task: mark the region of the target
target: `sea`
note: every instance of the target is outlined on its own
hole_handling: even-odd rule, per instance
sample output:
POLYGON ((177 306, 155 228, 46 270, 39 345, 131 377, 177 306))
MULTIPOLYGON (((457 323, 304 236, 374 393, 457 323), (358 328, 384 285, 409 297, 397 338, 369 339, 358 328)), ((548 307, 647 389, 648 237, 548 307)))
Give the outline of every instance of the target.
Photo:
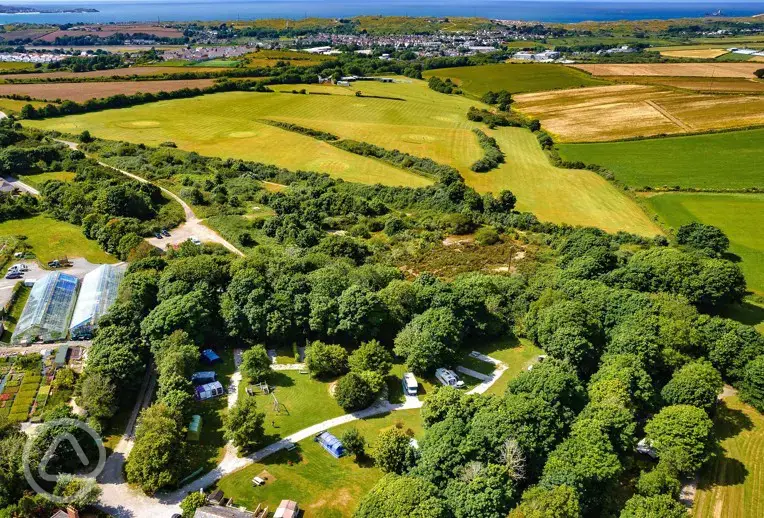
POLYGON ((703 16, 720 10, 726 16, 749 16, 764 13, 764 2, 739 2, 645 1, 639 2, 614 0, 608 1, 482 0, 383 0, 378 2, 367 0, 296 0, 182 1, 176 0, 156 1, 86 0, 79 2, 51 0, 25 1, 18 3, 11 0, 2 0, 1 4, 49 9, 78 8, 96 8, 98 13, 51 13, 0 15, 0 23, 90 23, 127 22, 245 20, 268 18, 283 18, 298 19, 306 17, 336 18, 363 15, 431 16, 438 17, 476 16, 489 18, 549 22, 610 21, 617 20, 662 19, 703 16))

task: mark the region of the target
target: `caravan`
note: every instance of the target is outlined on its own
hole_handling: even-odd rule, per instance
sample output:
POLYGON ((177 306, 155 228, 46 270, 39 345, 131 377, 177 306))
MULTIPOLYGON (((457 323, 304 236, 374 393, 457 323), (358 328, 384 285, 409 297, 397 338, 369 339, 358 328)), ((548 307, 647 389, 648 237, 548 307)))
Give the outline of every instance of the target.
POLYGON ((418 390, 418 383, 413 373, 408 372, 403 375, 402 382, 403 389, 405 395, 412 396, 417 396, 418 390))
POLYGON ((464 387, 464 382, 458 379, 457 375, 452 371, 448 369, 444 368, 438 368, 435 373, 436 379, 440 382, 445 386, 450 386, 456 388, 460 388, 464 387))

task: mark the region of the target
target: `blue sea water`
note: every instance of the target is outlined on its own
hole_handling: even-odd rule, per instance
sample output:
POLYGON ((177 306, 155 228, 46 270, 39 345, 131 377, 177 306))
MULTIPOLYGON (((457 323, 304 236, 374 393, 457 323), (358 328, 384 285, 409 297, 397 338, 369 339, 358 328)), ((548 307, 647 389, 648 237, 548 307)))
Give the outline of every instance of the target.
POLYGON ((98 9, 99 13, 67 13, 0 15, 0 23, 54 23, 156 21, 226 20, 284 17, 293 19, 307 17, 348 17, 358 15, 467 16, 552 22, 562 22, 653 19, 696 17, 721 9, 726 16, 747 16, 764 13, 764 2, 723 2, 593 1, 557 1, 475 0, 384 0, 377 2, 366 0, 289 0, 189 1, 169 0, 162 2, 153 1, 90 0, 61 2, 54 0, 23 1, 3 0, 2 4, 43 8, 59 8, 87 7, 98 9))

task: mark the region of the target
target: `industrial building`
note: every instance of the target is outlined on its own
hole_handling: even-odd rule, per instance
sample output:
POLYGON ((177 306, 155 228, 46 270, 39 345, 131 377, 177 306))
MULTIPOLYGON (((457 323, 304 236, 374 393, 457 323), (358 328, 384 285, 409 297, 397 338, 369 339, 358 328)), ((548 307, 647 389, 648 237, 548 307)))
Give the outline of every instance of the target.
POLYGON ((104 264, 84 276, 69 330, 73 339, 84 339, 91 338, 98 321, 108 310, 116 299, 119 285, 125 273, 125 266, 104 264))
POLYGON ((30 292, 28 300, 22 312, 11 339, 11 344, 29 344, 39 340, 47 342, 65 339, 67 335, 70 320, 75 303, 79 281, 76 277, 59 272, 53 272, 35 282, 30 292))

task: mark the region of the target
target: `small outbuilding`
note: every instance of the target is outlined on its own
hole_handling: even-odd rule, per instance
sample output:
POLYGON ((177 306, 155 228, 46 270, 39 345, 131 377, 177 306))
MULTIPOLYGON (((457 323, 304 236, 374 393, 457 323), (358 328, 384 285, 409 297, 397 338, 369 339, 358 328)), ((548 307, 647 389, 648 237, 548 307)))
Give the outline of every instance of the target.
POLYGON ((197 442, 200 440, 200 436, 202 428, 202 419, 200 415, 193 415, 190 422, 188 426, 187 436, 187 440, 193 442, 197 442))
POLYGON ((346 453, 342 442, 331 433, 325 431, 320 433, 315 437, 315 441, 319 443, 323 448, 336 458, 340 458, 346 453))
POLYGON ((202 352, 202 360, 209 364, 213 364, 221 361, 220 356, 215 353, 212 349, 207 349, 202 352))
POLYGON ((213 371, 201 371, 193 374, 191 380, 194 385, 200 385, 212 383, 218 380, 216 378, 216 373, 213 371))
POLYGON ((295 518, 299 516, 300 510, 297 502, 289 500, 282 500, 278 507, 274 513, 273 518, 295 518))
POLYGON ((209 399, 223 395, 225 391, 221 383, 217 381, 203 385, 197 386, 195 389, 195 398, 201 401, 209 399))

